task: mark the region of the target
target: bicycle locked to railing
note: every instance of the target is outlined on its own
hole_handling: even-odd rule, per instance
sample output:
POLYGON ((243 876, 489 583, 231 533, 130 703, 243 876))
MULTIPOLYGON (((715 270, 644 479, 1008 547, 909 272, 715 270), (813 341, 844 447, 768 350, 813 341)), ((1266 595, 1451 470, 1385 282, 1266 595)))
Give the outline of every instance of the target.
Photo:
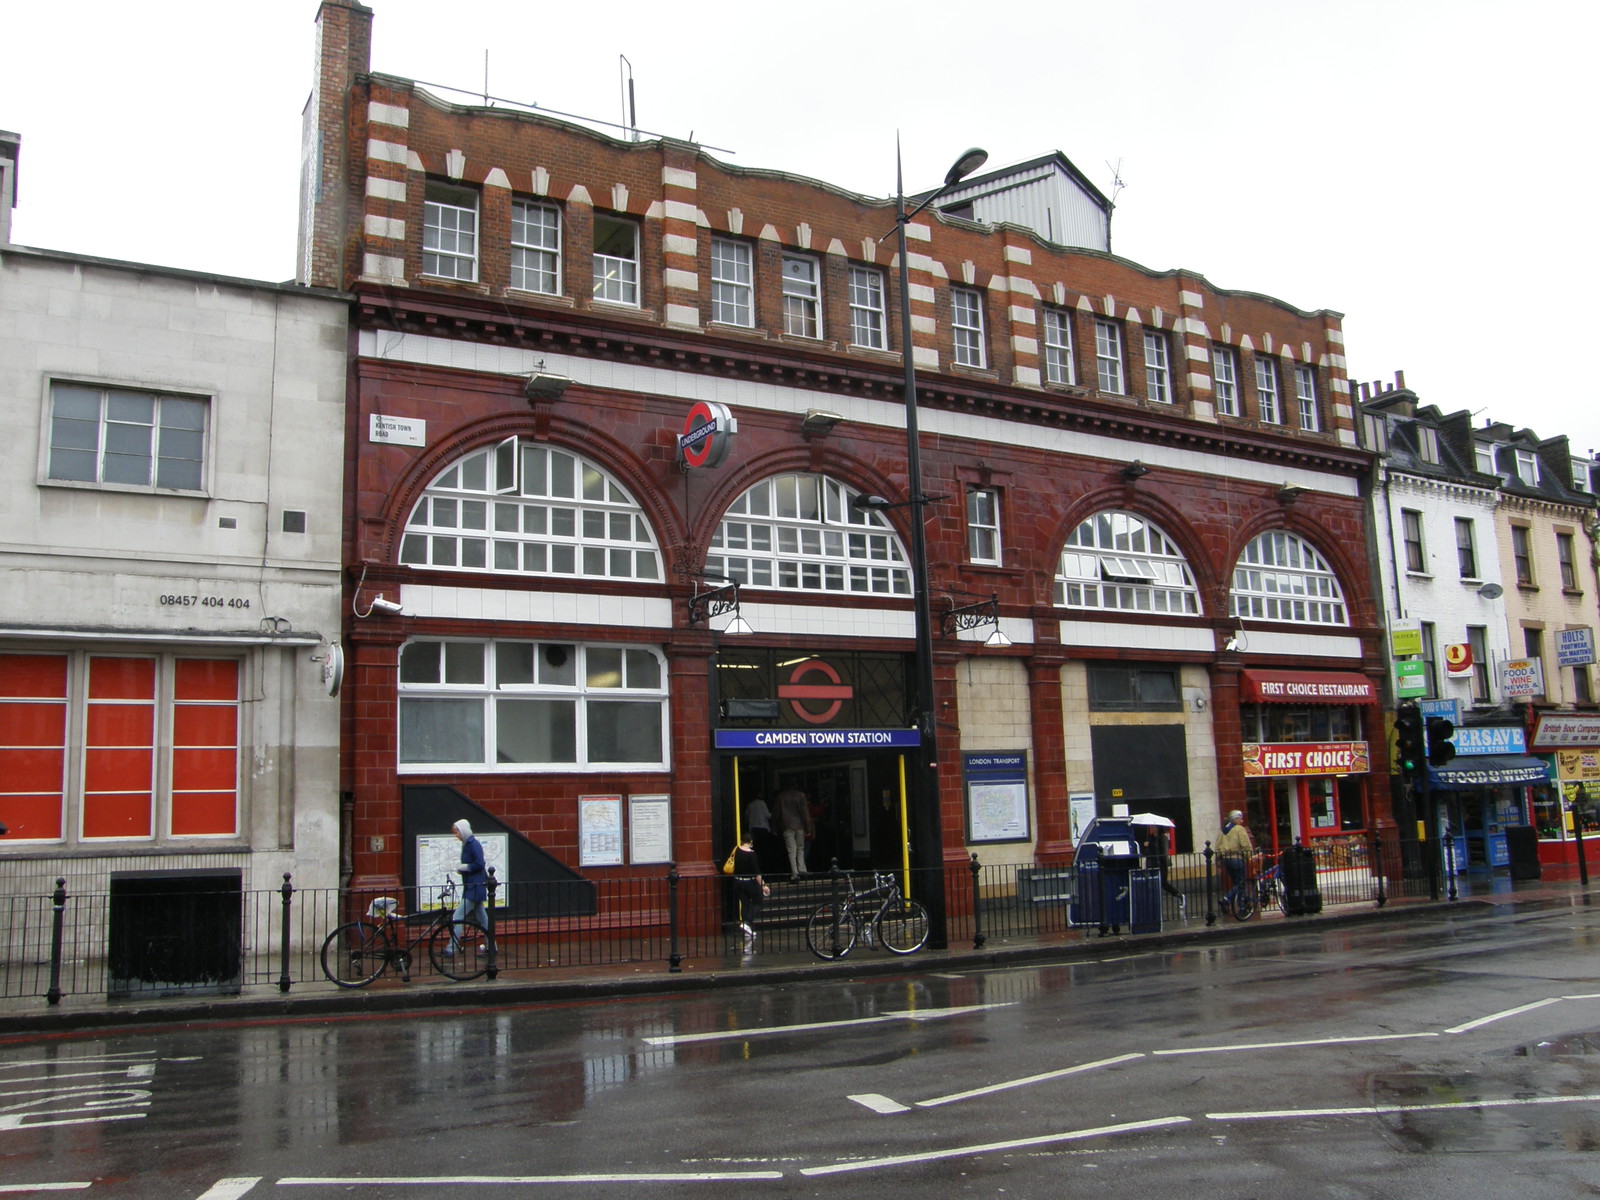
POLYGON ((494 959, 493 933, 474 917, 455 918, 453 898, 457 887, 452 880, 439 889, 432 918, 407 942, 407 918, 400 911, 400 900, 386 896, 373 899, 364 916, 339 926, 326 936, 319 959, 326 978, 340 987, 352 988, 366 986, 392 967, 408 983, 416 948, 426 941, 433 970, 453 980, 472 980, 489 972, 494 959))
POLYGON ((841 959, 851 951, 860 936, 870 947, 876 944, 897 955, 912 954, 925 944, 929 931, 929 915, 919 901, 904 898, 897 877, 891 872, 877 872, 871 887, 857 890, 854 877, 844 876, 850 893, 843 901, 823 903, 811 913, 806 926, 806 944, 816 956, 825 960, 841 959))

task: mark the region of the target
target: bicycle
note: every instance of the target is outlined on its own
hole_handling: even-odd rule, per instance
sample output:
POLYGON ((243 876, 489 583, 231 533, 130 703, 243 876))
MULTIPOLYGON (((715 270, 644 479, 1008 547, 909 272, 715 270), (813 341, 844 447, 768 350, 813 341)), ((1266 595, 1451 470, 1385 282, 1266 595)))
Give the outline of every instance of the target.
POLYGON ((925 945, 929 931, 929 915, 921 903, 904 897, 893 872, 879 872, 874 875, 873 887, 857 890, 854 879, 847 876, 850 894, 841 904, 823 903, 811 913, 806 926, 806 944, 816 956, 825 960, 841 959, 851 951, 860 935, 864 937, 869 947, 877 944, 897 955, 911 954, 925 945))
POLYGON ((1251 919, 1262 909, 1276 907, 1287 916, 1287 891, 1283 884, 1280 866, 1274 861, 1258 874, 1251 874, 1251 867, 1247 864, 1244 876, 1220 896, 1219 907, 1241 922, 1251 919))
POLYGON ((437 972, 455 981, 475 979, 487 972, 492 951, 492 934, 472 916, 456 921, 452 900, 455 890, 454 882, 446 884, 438 896, 440 907, 416 936, 406 943, 403 925, 407 920, 399 911, 399 901, 391 897, 375 898, 364 916, 339 926, 329 933, 321 946, 320 961, 324 975, 337 986, 351 988, 366 986, 392 967, 408 983, 413 953, 422 942, 427 941, 430 961, 437 972))

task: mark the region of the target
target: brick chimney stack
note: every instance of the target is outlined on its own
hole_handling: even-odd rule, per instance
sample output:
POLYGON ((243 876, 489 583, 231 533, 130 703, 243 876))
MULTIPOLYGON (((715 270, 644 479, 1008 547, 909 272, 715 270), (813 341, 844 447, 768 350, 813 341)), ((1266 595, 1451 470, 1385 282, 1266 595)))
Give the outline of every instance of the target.
POLYGON ((350 112, 354 80, 369 72, 373 11, 355 0, 324 0, 316 17, 317 35, 316 74, 302 120, 302 158, 296 280, 303 284, 335 288, 345 287, 351 266, 345 261, 347 235, 360 226, 362 197, 349 195, 350 162, 352 154, 364 161, 365 113, 350 112), (350 130, 348 144, 344 132, 350 130))

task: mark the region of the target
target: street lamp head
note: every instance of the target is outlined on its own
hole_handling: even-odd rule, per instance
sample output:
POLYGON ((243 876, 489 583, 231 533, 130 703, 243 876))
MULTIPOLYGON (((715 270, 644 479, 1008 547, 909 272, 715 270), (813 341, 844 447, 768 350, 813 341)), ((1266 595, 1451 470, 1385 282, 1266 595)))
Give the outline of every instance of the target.
POLYGON ((944 185, 950 187, 980 168, 986 163, 988 156, 986 151, 980 148, 974 147, 964 152, 951 167, 945 176, 944 185))

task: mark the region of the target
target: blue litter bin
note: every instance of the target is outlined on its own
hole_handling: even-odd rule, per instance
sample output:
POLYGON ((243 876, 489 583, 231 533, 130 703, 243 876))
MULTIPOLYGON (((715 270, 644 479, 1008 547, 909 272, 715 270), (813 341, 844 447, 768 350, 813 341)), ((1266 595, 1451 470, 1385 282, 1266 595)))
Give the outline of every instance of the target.
POLYGON ((1140 866, 1139 844, 1127 819, 1096 817, 1084 831, 1074 853, 1077 894, 1069 910, 1069 919, 1073 925, 1097 926, 1103 936, 1110 932, 1120 933, 1124 925, 1133 933, 1159 932, 1161 925, 1161 895, 1159 870, 1140 866))

